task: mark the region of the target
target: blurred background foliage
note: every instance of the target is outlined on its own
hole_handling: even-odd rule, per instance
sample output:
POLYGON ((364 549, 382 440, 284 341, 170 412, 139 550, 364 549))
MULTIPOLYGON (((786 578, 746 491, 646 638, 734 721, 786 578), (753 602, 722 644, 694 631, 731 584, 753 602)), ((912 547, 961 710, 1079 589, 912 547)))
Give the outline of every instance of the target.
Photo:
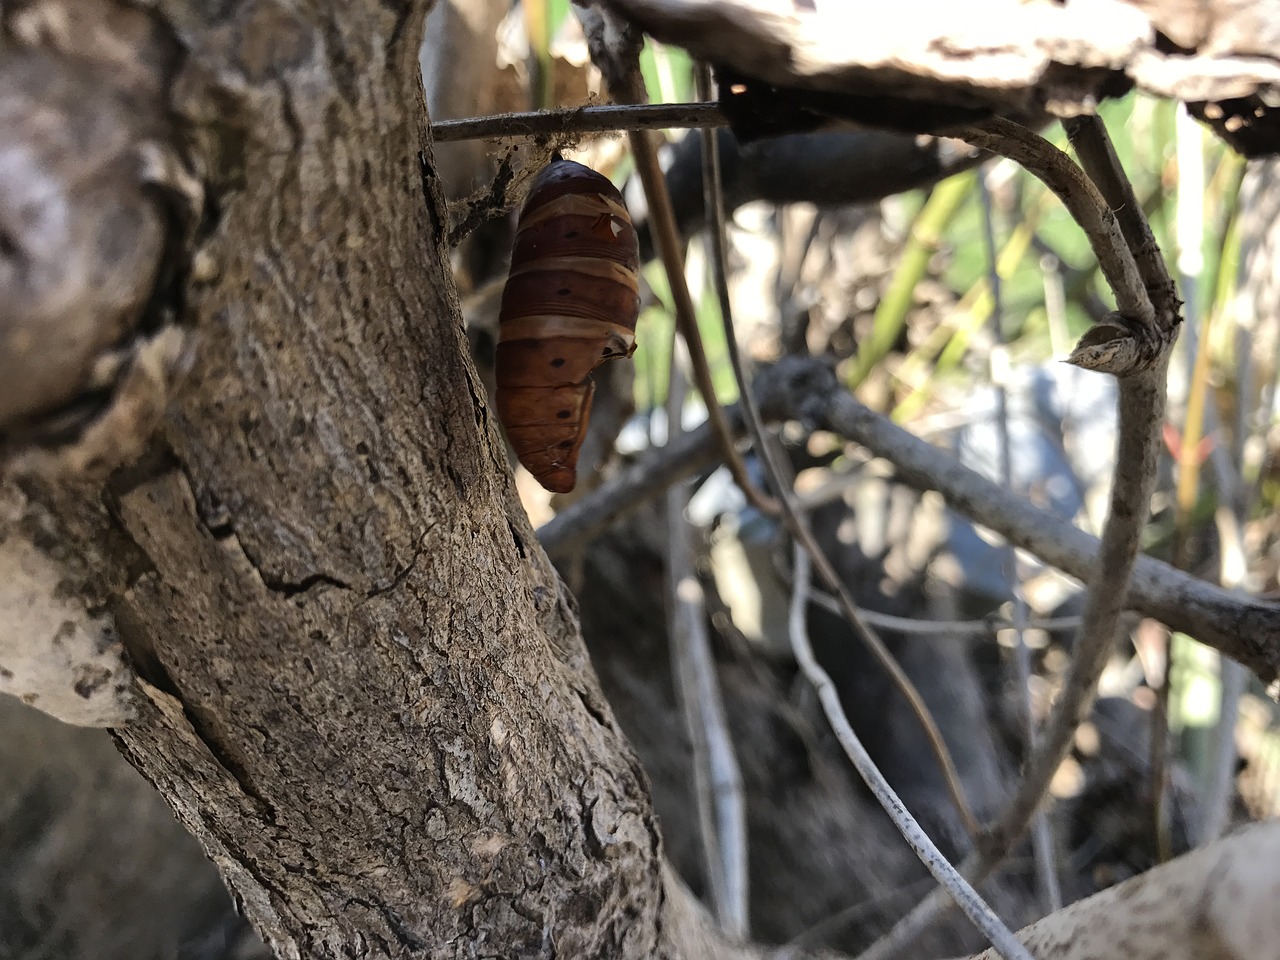
MULTIPOLYGON (((1082 334, 1114 305, 1086 239, 1047 187, 1009 161, 994 160, 940 182, 859 208, 749 203, 731 211, 729 267, 738 340, 757 364, 798 349, 830 357, 863 401, 930 440, 963 451, 989 413, 993 371, 1010 391, 1011 416, 1017 417, 1016 383, 1054 377, 1059 415, 1071 408, 1074 389, 1111 401, 1104 386, 1052 373, 1082 334)), ((1171 377, 1166 463, 1148 536, 1148 550, 1199 575, 1259 594, 1276 591, 1278 479, 1275 399, 1277 316, 1269 279, 1275 264, 1270 233, 1274 204, 1249 201, 1280 191, 1272 163, 1247 164, 1171 103, 1133 93, 1099 108, 1186 302, 1184 331, 1171 377), (1234 533, 1224 530, 1220 507, 1235 517, 1234 533)), ((1274 696, 1224 665, 1214 651, 1183 635, 1162 636, 1160 626, 1146 623, 1103 680, 1102 695, 1125 700, 1150 719, 1163 712, 1172 738, 1174 771, 1199 798, 1213 789, 1225 737, 1240 751, 1232 769, 1233 788, 1254 817, 1280 813, 1280 730, 1274 696)), ((668 392, 674 324, 668 285, 659 262, 644 267, 648 293, 640 322, 630 398, 637 413, 620 446, 629 454, 651 442, 668 392)), ((1064 508, 1088 529, 1098 530, 1112 453, 1111 434, 1092 432, 1080 444, 1068 426, 1057 438, 1063 457, 1033 457, 1024 468, 1066 471, 1080 501, 1064 508)), ((728 360, 702 234, 689 237, 688 273, 720 403, 734 403, 739 393, 728 360)), ((671 102, 694 99, 692 64, 682 51, 649 42, 640 61, 651 100, 671 102)), ((806 438, 810 454, 823 463, 800 474, 801 490, 866 467, 865 458, 825 436, 806 438)), ((1046 706, 1067 658, 1060 638, 1029 632, 1036 656, 1031 703, 1046 706)), ((554 39, 576 32, 566 0, 525 3, 545 21, 548 46, 531 57, 553 71, 567 66, 553 55, 554 39)), ((607 169, 633 202, 629 163, 617 139, 580 143, 577 158, 607 169)), ((1037 610, 1033 584, 1019 583, 1035 614, 1046 616, 1071 606, 1060 589, 1037 610)), ((726 515, 744 509, 730 496, 704 520, 712 544, 726 515)), ((991 556, 951 543, 959 566, 990 564, 991 556)), ((525 483, 530 510, 543 519, 557 507, 525 483)), ((1043 134, 1064 151, 1067 137, 1055 122, 1043 134)), ((701 418, 697 395, 686 402, 693 422, 701 418)), ((1060 794, 1082 786, 1064 774, 1060 794)), ((989 597, 1008 614, 1008 597, 989 597)), ((671 143, 695 132, 671 131, 671 143)))

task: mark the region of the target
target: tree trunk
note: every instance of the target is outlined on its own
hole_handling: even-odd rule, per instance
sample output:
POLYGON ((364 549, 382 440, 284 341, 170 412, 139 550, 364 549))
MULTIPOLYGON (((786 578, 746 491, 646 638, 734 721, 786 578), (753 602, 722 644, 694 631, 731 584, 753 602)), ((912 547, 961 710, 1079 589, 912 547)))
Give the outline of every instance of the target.
MULTIPOLYGON (((633 957, 700 955, 701 913, 666 874, 644 776, 605 704, 581 643, 572 601, 543 555, 513 492, 504 455, 468 355, 447 266, 417 61, 425 4, 345 3, 306 13, 265 0, 242 4, 171 6, 150 25, 186 48, 172 83, 149 88, 191 126, 195 165, 209 172, 210 215, 182 320, 194 332, 199 355, 145 459, 112 475, 105 490, 41 474, 25 478, 25 515, 55 519, 60 552, 97 558, 81 587, 87 606, 105 606, 142 677, 136 720, 116 731, 125 755, 162 793, 216 862, 244 910, 279 957, 516 956, 633 957)), ((110 4, 37 4, 51 23, 100 12, 96 41, 135 42, 110 4)), ((27 37, 40 48, 58 43, 57 33, 27 37)))

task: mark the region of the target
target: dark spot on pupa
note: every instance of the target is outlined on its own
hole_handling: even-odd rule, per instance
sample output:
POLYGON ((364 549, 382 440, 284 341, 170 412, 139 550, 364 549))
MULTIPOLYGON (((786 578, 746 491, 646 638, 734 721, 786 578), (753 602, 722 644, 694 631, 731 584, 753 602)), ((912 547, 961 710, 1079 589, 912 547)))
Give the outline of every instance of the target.
POLYGON ((564 234, 565 239, 572 239, 578 237, 578 231, 574 230, 573 231, 569 231, 564 234))
POLYGON ((574 441, 570 440, 565 440, 556 445, 560 449, 569 449, 573 447, 574 441))
POLYGON ((565 409, 567 410, 561 410, 557 412, 556 416, 561 419, 568 419, 572 414, 571 410, 565 409))
POLYGON ((550 365, 557 368, 563 366, 566 362, 564 358, 558 358, 551 359, 550 365))
POLYGON ((566 288, 561 288, 556 292, 560 296, 567 296, 571 294, 570 288, 564 287, 566 288))

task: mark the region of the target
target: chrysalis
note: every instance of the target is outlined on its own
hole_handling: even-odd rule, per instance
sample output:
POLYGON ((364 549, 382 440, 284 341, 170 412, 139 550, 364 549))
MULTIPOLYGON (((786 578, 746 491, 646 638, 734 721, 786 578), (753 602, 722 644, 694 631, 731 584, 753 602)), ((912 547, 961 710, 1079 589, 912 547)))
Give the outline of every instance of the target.
POLYGON ((546 489, 563 494, 575 486, 578 454, 586 432, 594 387, 590 373, 605 360, 630 356, 635 348, 635 327, 639 310, 638 280, 639 258, 636 234, 619 192, 605 177, 576 162, 555 158, 535 179, 519 219, 510 272, 502 299, 496 360, 497 408, 508 438, 520 461, 546 489))

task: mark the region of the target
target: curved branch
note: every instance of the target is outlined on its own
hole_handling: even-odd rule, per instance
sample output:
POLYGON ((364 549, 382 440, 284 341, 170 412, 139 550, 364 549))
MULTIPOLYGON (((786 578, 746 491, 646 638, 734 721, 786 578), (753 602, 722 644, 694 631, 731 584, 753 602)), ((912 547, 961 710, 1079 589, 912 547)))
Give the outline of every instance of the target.
POLYGON ((1155 324, 1155 315, 1133 255, 1127 244, 1115 215, 1096 186, 1068 156, 1039 135, 1012 121, 996 118, 959 131, 962 138, 980 148, 1012 159, 1043 182, 1057 195, 1087 237, 1116 300, 1120 315, 1141 329, 1151 330, 1155 324))

